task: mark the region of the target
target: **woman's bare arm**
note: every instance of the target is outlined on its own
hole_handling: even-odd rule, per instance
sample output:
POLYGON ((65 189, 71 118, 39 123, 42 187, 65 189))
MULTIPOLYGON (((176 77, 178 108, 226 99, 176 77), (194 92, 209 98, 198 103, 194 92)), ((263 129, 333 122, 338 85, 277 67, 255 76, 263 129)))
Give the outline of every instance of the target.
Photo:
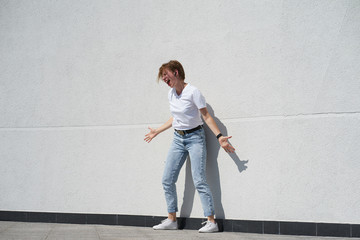
POLYGON ((151 131, 149 133, 145 135, 144 141, 150 143, 153 138, 154 138, 159 134, 164 131, 168 129, 172 126, 173 118, 172 116, 168 121, 161 126, 159 128, 155 129, 149 127, 147 128, 151 131))
MULTIPOLYGON (((211 129, 215 136, 216 136, 221 133, 216 123, 210 114, 207 110, 206 106, 205 108, 200 109, 200 111, 204 120, 210 129, 211 129)), ((229 153, 233 153, 235 150, 235 148, 227 141, 233 136, 221 136, 218 140, 220 145, 225 151, 229 153)))

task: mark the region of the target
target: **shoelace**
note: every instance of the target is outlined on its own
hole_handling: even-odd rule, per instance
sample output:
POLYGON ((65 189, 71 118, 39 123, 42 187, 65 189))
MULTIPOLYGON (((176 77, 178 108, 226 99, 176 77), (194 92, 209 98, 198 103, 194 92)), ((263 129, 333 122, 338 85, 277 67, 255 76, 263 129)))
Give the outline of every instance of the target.
POLYGON ((163 223, 169 221, 174 222, 172 221, 171 220, 167 218, 167 219, 162 220, 161 223, 163 223))
POLYGON ((211 221, 205 221, 201 223, 202 225, 207 224, 205 225, 210 224, 211 224, 211 221))
POLYGON ((163 223, 169 220, 167 219, 165 219, 160 222, 163 223))

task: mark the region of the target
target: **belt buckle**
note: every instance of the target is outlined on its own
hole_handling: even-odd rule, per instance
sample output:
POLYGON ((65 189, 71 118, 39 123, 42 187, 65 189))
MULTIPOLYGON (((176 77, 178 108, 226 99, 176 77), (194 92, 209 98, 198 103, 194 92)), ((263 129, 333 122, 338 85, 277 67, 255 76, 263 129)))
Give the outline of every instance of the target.
POLYGON ((178 133, 182 136, 186 135, 184 134, 186 133, 182 130, 178 130, 178 133))

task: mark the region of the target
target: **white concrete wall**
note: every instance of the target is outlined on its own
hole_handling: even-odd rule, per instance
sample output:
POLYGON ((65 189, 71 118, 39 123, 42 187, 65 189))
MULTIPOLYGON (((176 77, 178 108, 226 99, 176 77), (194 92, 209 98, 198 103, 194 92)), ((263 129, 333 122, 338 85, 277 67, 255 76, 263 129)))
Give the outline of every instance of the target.
MULTIPOLYGON (((172 130, 160 135, 150 145, 143 141, 148 126, 157 127, 168 119, 167 86, 155 82, 158 66, 171 59, 177 59, 183 63, 186 73, 186 80, 199 88, 205 96, 222 131, 233 136, 232 143, 237 149, 237 154, 229 155, 219 148, 213 136, 208 131, 209 151, 208 178, 214 193, 218 215, 230 219, 360 223, 360 193, 358 185, 360 181, 360 96, 360 0, 240 1, 236 0, 218 1, 198 0, 175 1, 147 0, 125 1, 52 1, 0 0, 0 210, 26 211, 131 214, 138 215, 167 215, 161 183, 164 162, 172 136, 172 130)), ((185 165, 178 182, 179 202, 182 216, 203 217, 200 202, 189 180, 189 169, 185 165)))

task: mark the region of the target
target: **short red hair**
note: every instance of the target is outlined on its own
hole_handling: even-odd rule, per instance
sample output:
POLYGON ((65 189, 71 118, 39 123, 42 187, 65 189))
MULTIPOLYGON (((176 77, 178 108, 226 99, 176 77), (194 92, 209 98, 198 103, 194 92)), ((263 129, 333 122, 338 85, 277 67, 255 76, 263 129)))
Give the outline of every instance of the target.
POLYGON ((167 63, 162 64, 162 65, 159 69, 157 80, 159 81, 159 80, 162 76, 164 70, 167 69, 173 72, 176 70, 178 71, 179 77, 183 80, 185 80, 185 73, 183 67, 179 61, 176 60, 172 60, 167 63))

